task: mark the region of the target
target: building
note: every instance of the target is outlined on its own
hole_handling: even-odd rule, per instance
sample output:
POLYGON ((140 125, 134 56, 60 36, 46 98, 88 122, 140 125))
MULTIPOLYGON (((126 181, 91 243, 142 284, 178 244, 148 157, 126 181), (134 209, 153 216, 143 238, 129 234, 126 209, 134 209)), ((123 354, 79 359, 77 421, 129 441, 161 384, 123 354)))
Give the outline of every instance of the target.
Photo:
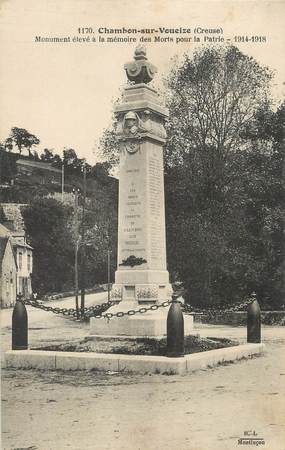
POLYGON ((51 183, 54 184, 61 184, 61 178, 62 174, 60 169, 53 167, 51 163, 36 161, 28 159, 21 158, 16 161, 17 173, 23 175, 25 175, 29 177, 34 176, 38 178, 41 184, 51 183))
POLYGON ((17 293, 22 294, 26 297, 28 297, 32 294, 32 290, 31 277, 33 265, 32 248, 26 241, 25 235, 19 236, 19 232, 18 235, 13 233, 13 239, 12 241, 14 250, 16 254, 17 268, 17 293))
MULTIPOLYGON (((25 231, 20 229, 15 229, 13 222, 7 220, 7 222, 0 224, 0 236, 4 241, 8 238, 11 244, 16 265, 16 279, 12 278, 15 289, 13 291, 15 295, 13 303, 15 302, 17 294, 23 294, 27 299, 32 293, 32 289, 31 276, 33 268, 33 248, 26 242, 25 231)), ((6 270, 5 275, 3 271, 1 275, 1 284, 6 283, 7 275, 6 270)), ((3 303, 4 307, 7 304, 4 297, 3 303)), ((12 265, 11 261, 8 265, 12 265)), ((2 297, 1 299, 1 306, 2 304, 2 297)), ((4 252, 2 256, 4 257, 4 252)), ((11 291, 12 293, 12 286, 11 291)))
POLYGON ((16 255, 13 248, 12 241, 11 237, 7 236, 0 236, 0 304, 1 308, 11 306, 15 303, 16 299, 17 291, 17 268, 16 255))

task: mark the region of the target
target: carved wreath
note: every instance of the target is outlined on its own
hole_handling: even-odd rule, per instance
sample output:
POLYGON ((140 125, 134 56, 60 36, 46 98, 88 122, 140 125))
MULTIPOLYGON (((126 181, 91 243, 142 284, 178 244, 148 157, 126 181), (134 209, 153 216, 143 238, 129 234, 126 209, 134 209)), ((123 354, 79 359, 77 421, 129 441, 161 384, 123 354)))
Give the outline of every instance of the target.
POLYGON ((122 261, 123 262, 118 265, 123 266, 128 266, 133 267, 137 265, 142 265, 140 264, 148 263, 146 262, 148 261, 143 258, 139 257, 139 258, 134 255, 130 255, 129 257, 122 261))

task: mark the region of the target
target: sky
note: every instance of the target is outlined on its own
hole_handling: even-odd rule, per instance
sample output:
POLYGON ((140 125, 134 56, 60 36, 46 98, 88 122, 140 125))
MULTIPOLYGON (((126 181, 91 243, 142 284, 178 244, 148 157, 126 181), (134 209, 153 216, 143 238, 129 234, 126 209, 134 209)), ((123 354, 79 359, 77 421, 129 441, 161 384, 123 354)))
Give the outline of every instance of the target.
MULTIPOLYGON (((0 142, 9 136, 11 127, 25 128, 40 139, 39 151, 46 147, 53 148, 55 152, 61 154, 64 148, 74 148, 81 159, 85 157, 92 165, 98 160, 98 144, 104 129, 111 125, 113 105, 126 81, 123 65, 133 59, 136 43, 116 43, 98 42, 100 28, 178 28, 191 28, 191 33, 173 35, 164 33, 161 37, 174 37, 174 42, 152 42, 146 44, 149 60, 159 68, 155 80, 157 87, 161 86, 162 79, 171 68, 171 60, 174 56, 193 51, 196 46, 202 44, 193 42, 194 34, 202 39, 205 33, 194 33, 195 29, 221 29, 223 33, 215 36, 221 36, 234 42, 235 36, 266 38, 266 42, 246 42, 237 44, 240 50, 256 59, 260 64, 269 66, 276 74, 272 89, 277 102, 285 97, 285 66, 284 61, 285 35, 284 31, 285 13, 285 1, 244 1, 230 0, 224 1, 158 0, 0 0, 0 52, 1 56, 0 77, 0 142), (36 35, 43 38, 70 37, 70 43, 35 42, 36 35), (72 42, 73 38, 89 37, 97 42, 72 42), (175 37, 192 37, 192 42, 175 42, 175 37), (92 28, 93 34, 81 34, 77 29, 92 28)), ((150 36, 146 34, 131 34, 117 35, 131 37, 150 36)), ((100 37, 115 36, 101 32, 100 37)))

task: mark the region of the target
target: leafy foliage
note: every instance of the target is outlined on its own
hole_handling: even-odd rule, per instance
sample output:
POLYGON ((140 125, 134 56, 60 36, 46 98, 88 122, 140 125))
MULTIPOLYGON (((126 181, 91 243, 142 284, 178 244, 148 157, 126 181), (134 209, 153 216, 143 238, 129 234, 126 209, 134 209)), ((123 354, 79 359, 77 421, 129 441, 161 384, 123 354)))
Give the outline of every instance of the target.
POLYGON ((88 243, 85 247, 85 254, 83 247, 79 255, 79 260, 81 265, 85 256, 85 277, 86 287, 93 286, 96 282, 106 283, 108 270, 107 263, 107 257, 108 249, 110 252, 110 259, 111 279, 113 279, 116 267, 117 253, 117 200, 118 194, 116 181, 111 179, 106 175, 104 180, 99 178, 95 180, 91 179, 88 186, 92 186, 93 195, 88 197, 85 212, 85 218, 83 222, 82 205, 80 209, 80 236, 84 236, 84 241, 88 243))
POLYGON ((35 172, 28 176, 17 172, 16 162, 19 158, 18 154, 10 151, 4 142, 0 149, 0 179, 6 188, 1 190, 1 201, 10 202, 26 203, 30 205, 24 213, 28 237, 34 248, 33 288, 41 293, 56 292, 74 287, 74 264, 76 239, 79 246, 78 256, 79 262, 79 286, 82 286, 82 274, 84 269, 86 287, 93 287, 95 283, 107 283, 107 251, 111 251, 111 276, 113 277, 116 265, 117 209, 117 181, 108 175, 109 163, 97 163, 93 168, 83 159, 79 159, 74 149, 65 149, 63 159, 46 147, 40 157, 36 154, 27 156, 21 156, 22 159, 37 160, 48 163, 60 169, 63 163, 65 167, 65 192, 71 193, 74 187, 80 190, 78 214, 79 218, 79 234, 75 232, 75 206, 73 194, 67 195, 64 206, 61 201, 61 185, 48 182, 42 183, 42 178, 35 172), (83 170, 84 166, 86 170, 86 200, 85 213, 83 218, 83 201, 84 183, 83 170))
POLYGON ((166 199, 168 258, 173 277, 182 280, 188 289, 189 299, 196 304, 216 304, 238 300, 255 290, 263 303, 282 304, 282 291, 280 283, 282 222, 281 215, 281 175, 277 168, 281 161, 276 152, 276 138, 272 135, 281 119, 270 110, 269 85, 271 75, 268 69, 260 67, 253 59, 246 56, 233 47, 200 49, 191 60, 186 54, 181 65, 173 69, 167 81, 168 93, 168 104, 171 114, 167 126, 170 139, 166 148, 166 199))
POLYGON ((170 109, 170 119, 167 125, 168 133, 170 137, 166 152, 167 165, 174 165, 183 161, 186 154, 198 160, 200 164, 199 169, 207 176, 212 176, 214 166, 217 182, 220 183, 219 177, 223 174, 223 166, 230 151, 236 147, 245 145, 243 134, 259 110, 267 107, 269 100, 269 82, 272 76, 269 69, 260 67, 256 61, 240 52, 236 47, 207 47, 196 51, 191 59, 187 54, 179 67, 174 67, 166 81, 168 102, 170 109))
POLYGON ((9 153, 5 151, 4 147, 3 147, 1 148, 0 149, 0 183, 10 183, 10 180, 14 178, 15 177, 17 172, 16 167, 16 160, 17 158, 15 154, 9 153))
POLYGON ((22 153, 22 149, 24 148, 28 150, 29 155, 31 155, 31 148, 36 145, 40 144, 40 140, 34 135, 30 133, 25 129, 16 127, 13 127, 11 130, 10 137, 6 140, 6 144, 7 148, 12 149, 13 143, 18 149, 20 154, 22 153))
POLYGON ((100 142, 100 148, 102 156, 108 161, 110 167, 115 167, 118 165, 119 161, 119 149, 118 140, 116 136, 116 124, 115 120, 113 120, 112 125, 109 129, 104 130, 104 132, 100 142))
POLYGON ((34 249, 33 254, 33 289, 41 294, 43 293, 55 291, 59 292, 73 285, 73 262, 74 258, 73 254, 72 237, 67 225, 72 216, 72 208, 65 206, 53 199, 45 199, 35 199, 27 208, 23 209, 23 214, 27 235, 31 244, 34 249))

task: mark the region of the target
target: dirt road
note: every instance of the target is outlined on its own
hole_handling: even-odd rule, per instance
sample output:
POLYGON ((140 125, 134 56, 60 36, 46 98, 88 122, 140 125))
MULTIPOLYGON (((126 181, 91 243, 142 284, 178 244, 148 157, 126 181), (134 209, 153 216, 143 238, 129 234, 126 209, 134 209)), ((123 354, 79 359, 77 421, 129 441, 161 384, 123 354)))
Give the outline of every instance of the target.
MULTIPOLYGON (((39 309, 34 308, 30 306, 27 306, 28 315, 30 324, 37 322, 41 319, 48 321, 52 320, 52 317, 56 317, 52 313, 48 313, 39 309)), ((107 292, 100 292, 86 295, 85 300, 85 306, 87 307, 102 303, 107 301, 107 292)), ((48 306, 64 308, 75 308, 75 301, 74 297, 69 297, 58 300, 55 300, 44 303, 48 306)), ((2 329, 11 326, 12 314, 13 309, 9 308, 0 311, 0 321, 2 329)))
MULTIPOLYGON (((2 370, 2 428, 4 449, 47 449, 144 450, 228 450, 239 448, 250 448, 253 446, 238 445, 238 439, 246 433, 255 431, 257 437, 264 438, 266 444, 260 447, 272 450, 285 450, 285 435, 283 426, 285 414, 285 370, 284 363, 285 329, 280 327, 264 327, 263 336, 267 346, 266 356, 195 373, 184 377, 159 375, 145 376, 74 372, 69 373, 36 371, 2 370)), ((57 340, 62 336, 63 341, 88 334, 88 327, 55 317, 46 329, 32 330, 32 343, 57 340)), ((203 335, 236 337, 244 341, 245 331, 242 327, 229 327, 201 326, 197 331, 203 335)), ((6 329, 2 331, 6 340, 10 330, 6 329)), ((40 321, 32 326, 40 328, 40 321)))
MULTIPOLYGON (((29 345, 35 346, 48 343, 55 343, 68 342, 73 339, 84 338, 89 332, 89 324, 75 321, 60 315, 56 315, 51 312, 47 312, 27 305, 29 336, 29 345)), ((3 363, 5 351, 11 348, 11 331, 12 315, 13 309, 0 310, 1 338, 1 362, 3 363)), ((107 292, 86 295, 86 306, 91 306, 102 303, 107 301, 107 292)), ((74 307, 74 297, 45 303, 49 306, 65 308, 74 307)))

